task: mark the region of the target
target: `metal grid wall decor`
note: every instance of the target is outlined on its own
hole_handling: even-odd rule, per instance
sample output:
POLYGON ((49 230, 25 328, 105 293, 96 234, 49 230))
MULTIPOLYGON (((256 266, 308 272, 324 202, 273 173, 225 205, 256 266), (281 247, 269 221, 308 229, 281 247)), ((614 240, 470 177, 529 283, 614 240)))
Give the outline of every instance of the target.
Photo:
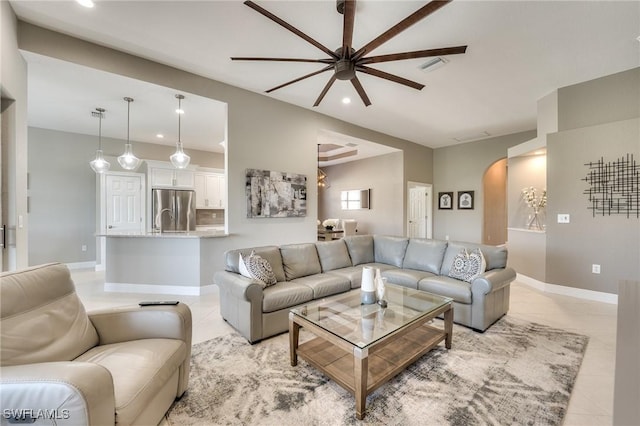
POLYGON ((595 162, 585 164, 589 170, 587 176, 581 180, 586 181, 590 186, 584 192, 588 197, 590 205, 588 209, 592 210, 593 216, 618 214, 625 215, 629 218, 633 217, 640 218, 640 167, 631 153, 612 162, 605 162, 603 158, 595 162))

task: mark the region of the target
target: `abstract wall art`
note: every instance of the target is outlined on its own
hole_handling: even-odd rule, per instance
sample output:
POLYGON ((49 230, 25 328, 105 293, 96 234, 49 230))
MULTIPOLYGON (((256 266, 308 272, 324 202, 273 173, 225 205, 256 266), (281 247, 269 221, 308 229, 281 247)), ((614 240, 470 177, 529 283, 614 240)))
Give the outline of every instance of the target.
POLYGON ((586 177, 580 180, 587 182, 589 186, 584 192, 588 197, 589 205, 588 209, 592 210, 593 217, 618 214, 630 217, 640 218, 640 167, 632 155, 628 153, 612 162, 605 162, 603 157, 595 162, 589 162, 584 165, 589 168, 586 177))
POLYGON ((305 175, 256 169, 246 169, 246 176, 247 218, 277 218, 306 216, 307 206, 307 179, 305 175))

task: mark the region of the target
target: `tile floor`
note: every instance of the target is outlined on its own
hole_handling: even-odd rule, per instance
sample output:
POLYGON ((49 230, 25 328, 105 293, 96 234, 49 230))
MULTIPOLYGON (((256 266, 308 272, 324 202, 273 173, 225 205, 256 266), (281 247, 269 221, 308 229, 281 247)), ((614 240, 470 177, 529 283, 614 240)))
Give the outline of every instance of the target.
MULTIPOLYGON (((540 292, 522 283, 514 282, 512 286, 509 316, 540 323, 587 335, 591 338, 573 391, 564 424, 565 426, 612 425, 615 357, 617 305, 607 304, 540 292)), ((193 318, 193 344, 232 332, 234 331, 219 315, 219 297, 217 292, 202 296, 174 296, 130 293, 107 293, 103 291, 104 274, 90 270, 74 270, 72 274, 79 294, 87 310, 131 304, 135 304, 143 300, 160 300, 177 299, 191 307, 193 318)))

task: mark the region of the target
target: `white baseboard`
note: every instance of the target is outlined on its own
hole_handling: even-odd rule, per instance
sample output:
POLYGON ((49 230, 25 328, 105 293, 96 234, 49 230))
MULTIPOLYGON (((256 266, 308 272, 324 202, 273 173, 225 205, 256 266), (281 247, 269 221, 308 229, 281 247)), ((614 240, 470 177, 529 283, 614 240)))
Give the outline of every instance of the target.
POLYGON ((97 272, 101 271, 105 271, 106 269, 104 264, 96 264, 95 267, 95 271, 97 272))
POLYGON ((215 291, 215 285, 201 286, 172 286, 162 285, 140 284, 116 283, 104 283, 104 292, 142 293, 147 294, 187 295, 185 296, 198 296, 211 293, 215 291))
POLYGON ((93 261, 87 261, 89 262, 84 262, 66 263, 66 265, 70 270, 87 269, 91 269, 95 268, 97 262, 93 261))
POLYGON ((516 279, 517 281, 543 292, 562 295, 611 304, 618 304, 618 296, 614 294, 564 286, 542 282, 530 277, 518 273, 516 279))

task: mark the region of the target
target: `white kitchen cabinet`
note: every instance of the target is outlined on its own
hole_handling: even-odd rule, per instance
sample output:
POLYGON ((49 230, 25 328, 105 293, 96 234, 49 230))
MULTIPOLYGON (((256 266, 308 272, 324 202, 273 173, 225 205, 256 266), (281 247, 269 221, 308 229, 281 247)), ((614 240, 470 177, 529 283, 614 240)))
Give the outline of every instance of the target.
POLYGON ((151 187, 164 187, 192 189, 194 188, 194 172, 191 170, 180 170, 168 168, 163 168, 153 167, 149 169, 151 180, 151 187))
POLYGON ((196 172, 194 177, 196 196, 196 208, 203 209, 223 209, 226 207, 225 202, 226 182, 223 174, 213 173, 200 173, 196 172))

